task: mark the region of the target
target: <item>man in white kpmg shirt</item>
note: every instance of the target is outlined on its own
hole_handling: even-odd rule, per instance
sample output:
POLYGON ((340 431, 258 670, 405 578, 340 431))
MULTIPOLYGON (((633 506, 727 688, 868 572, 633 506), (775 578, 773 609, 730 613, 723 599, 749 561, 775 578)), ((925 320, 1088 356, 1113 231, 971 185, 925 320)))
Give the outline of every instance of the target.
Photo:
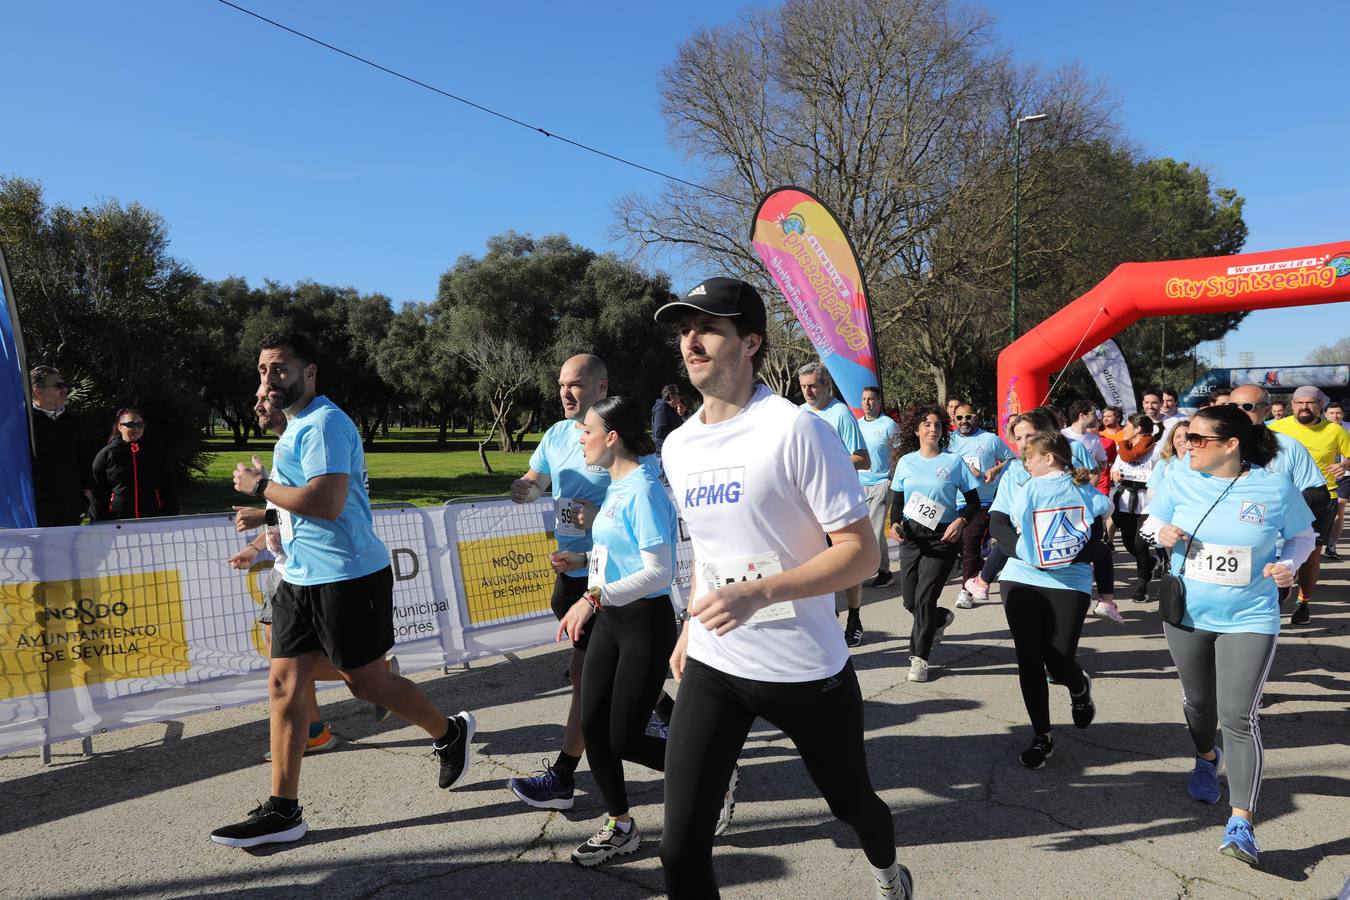
POLYGON ((689 617, 670 662, 680 684, 667 749, 665 822, 661 853, 668 894, 673 898, 718 896, 711 856, 719 805, 750 727, 758 716, 779 728, 794 742, 814 781, 836 815, 855 830, 874 875, 877 897, 912 897, 911 875, 896 859, 892 814, 870 785, 864 749, 861 691, 834 613, 834 592, 859 582, 877 570, 879 555, 860 482, 846 450, 829 425, 754 381, 767 347, 765 306, 753 286, 732 278, 710 278, 656 312, 657 321, 679 327, 681 353, 692 383, 704 399, 700 411, 667 439, 663 452, 667 475, 693 544, 695 560, 689 617))

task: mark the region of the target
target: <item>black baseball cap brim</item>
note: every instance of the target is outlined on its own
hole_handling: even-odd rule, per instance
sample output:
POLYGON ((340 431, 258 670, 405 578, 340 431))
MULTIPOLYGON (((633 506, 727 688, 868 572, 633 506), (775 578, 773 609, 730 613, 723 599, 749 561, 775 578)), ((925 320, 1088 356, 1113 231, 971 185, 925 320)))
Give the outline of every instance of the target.
POLYGON ((712 277, 701 282, 680 299, 661 306, 656 312, 654 317, 657 322, 664 324, 676 324, 690 309, 721 317, 735 317, 746 326, 749 332, 764 334, 766 327, 766 315, 764 303, 758 291, 751 285, 738 279, 726 277, 712 277))

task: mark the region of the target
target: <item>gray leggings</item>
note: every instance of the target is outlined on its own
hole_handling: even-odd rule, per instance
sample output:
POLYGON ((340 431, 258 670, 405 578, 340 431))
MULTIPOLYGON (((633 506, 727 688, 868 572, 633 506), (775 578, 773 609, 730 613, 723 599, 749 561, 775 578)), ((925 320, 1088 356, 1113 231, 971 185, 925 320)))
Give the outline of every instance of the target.
POLYGON ((1167 642, 1183 687, 1183 711, 1198 755, 1214 750, 1216 728, 1222 726, 1231 806, 1254 812, 1261 782, 1264 759, 1258 716, 1258 702, 1275 653, 1278 636, 1253 633, 1219 633, 1163 624, 1167 642))

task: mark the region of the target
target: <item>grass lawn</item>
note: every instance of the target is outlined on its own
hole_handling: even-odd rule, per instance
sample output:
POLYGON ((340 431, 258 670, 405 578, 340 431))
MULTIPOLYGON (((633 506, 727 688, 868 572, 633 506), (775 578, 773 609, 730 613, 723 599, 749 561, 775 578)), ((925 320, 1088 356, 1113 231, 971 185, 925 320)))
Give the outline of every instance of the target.
MULTIPOLYGON (((372 503, 407 502, 419 506, 437 505, 453 497, 506 494, 512 481, 527 470, 530 455, 540 435, 527 436, 522 452, 508 454, 490 450, 488 456, 494 475, 484 474, 477 452, 478 435, 470 436, 460 432, 450 435, 445 450, 436 446, 436 429, 391 429, 389 438, 378 438, 366 454, 372 503)), ((181 498, 182 514, 228 511, 235 505, 250 505, 250 499, 233 491, 232 476, 236 463, 249 461, 252 455, 258 455, 270 468, 274 439, 256 440, 237 448, 229 436, 207 441, 212 454, 206 475, 197 477, 181 498)))

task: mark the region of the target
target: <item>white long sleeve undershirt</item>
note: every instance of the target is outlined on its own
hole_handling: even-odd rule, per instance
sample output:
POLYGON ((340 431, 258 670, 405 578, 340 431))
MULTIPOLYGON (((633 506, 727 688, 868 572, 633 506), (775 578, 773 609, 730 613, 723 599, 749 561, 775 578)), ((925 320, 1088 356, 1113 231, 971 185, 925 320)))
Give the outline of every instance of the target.
POLYGON ((644 566, 640 571, 603 586, 601 603, 605 606, 622 606, 663 589, 668 591, 673 577, 673 562, 674 550, 672 545, 664 543, 639 552, 644 566))

